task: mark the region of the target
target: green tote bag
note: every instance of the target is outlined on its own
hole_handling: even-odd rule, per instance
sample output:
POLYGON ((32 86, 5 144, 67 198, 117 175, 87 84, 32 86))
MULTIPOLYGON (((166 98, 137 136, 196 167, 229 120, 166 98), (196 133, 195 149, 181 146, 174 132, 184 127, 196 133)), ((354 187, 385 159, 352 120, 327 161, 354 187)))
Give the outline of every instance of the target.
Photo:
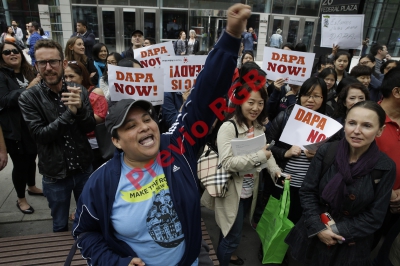
POLYGON ((279 200, 271 196, 270 197, 262 216, 257 226, 256 230, 261 240, 263 248, 263 257, 262 264, 271 263, 282 263, 289 245, 284 242, 284 240, 294 225, 287 217, 288 215, 290 203, 290 185, 289 180, 285 180, 285 182, 283 194, 279 200))

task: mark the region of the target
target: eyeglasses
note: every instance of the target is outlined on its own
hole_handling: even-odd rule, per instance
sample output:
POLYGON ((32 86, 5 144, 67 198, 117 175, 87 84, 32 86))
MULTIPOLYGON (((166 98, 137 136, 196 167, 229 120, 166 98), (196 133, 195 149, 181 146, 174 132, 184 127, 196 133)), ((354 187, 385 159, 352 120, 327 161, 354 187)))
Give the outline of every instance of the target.
POLYGON ((366 65, 370 62, 372 61, 364 61, 359 63, 361 65, 366 65))
POLYGON ((323 96, 309 95, 302 95, 300 96, 304 99, 311 99, 315 101, 319 101, 323 99, 323 96))
POLYGON ((116 65, 117 65, 117 61, 107 61, 107 64, 116 65))
POLYGON ((59 66, 61 61, 63 60, 57 59, 51 59, 53 60, 48 60, 36 61, 35 63, 39 68, 43 69, 47 68, 46 67, 48 63, 52 68, 55 68, 59 66))
POLYGON ((12 53, 15 55, 21 53, 16 49, 6 49, 8 50, 4 50, 3 49, 2 54, 7 56, 11 54, 12 53))

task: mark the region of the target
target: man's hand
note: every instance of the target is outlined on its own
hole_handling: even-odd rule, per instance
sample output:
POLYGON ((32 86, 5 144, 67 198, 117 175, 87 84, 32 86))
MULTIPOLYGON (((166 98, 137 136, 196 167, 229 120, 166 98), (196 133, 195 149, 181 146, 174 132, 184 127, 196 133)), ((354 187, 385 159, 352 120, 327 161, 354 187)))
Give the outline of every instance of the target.
POLYGON ((227 21, 226 32, 232 36, 237 38, 241 38, 241 35, 245 28, 247 23, 247 19, 250 17, 251 13, 251 7, 247 5, 240 4, 236 4, 232 6, 227 10, 227 21))
POLYGON ((41 78, 40 74, 36 74, 38 75, 31 81, 27 87, 27 89, 28 89, 36 85, 40 82, 42 78, 41 78))
POLYGON ((92 72, 91 74, 90 72, 90 77, 91 79, 94 75, 95 77, 96 72, 92 72))
POLYGON ((186 90, 183 94, 182 93, 183 102, 186 102, 188 97, 189 97, 190 93, 191 93, 191 89, 186 90))
POLYGON ((0 150, 0 171, 5 168, 8 162, 8 160, 7 151, 5 150, 0 150))
POLYGON ((267 150, 267 149, 269 145, 270 144, 267 144, 261 149, 265 155, 267 159, 268 160, 271 156, 272 154, 270 150, 267 150))
POLYGON ((290 157, 295 156, 297 157, 301 155, 301 148, 298 146, 293 145, 288 151, 287 150, 284 156, 286 158, 292 158, 290 157))
POLYGON ((136 257, 132 259, 128 266, 143 266, 146 264, 139 258, 136 257))
POLYGON ((82 102, 80 94, 82 89, 74 87, 70 87, 68 86, 67 88, 69 92, 66 92, 62 93, 62 97, 61 99, 64 103, 71 110, 73 114, 76 114, 77 113, 77 109, 80 109, 82 106, 82 102))
POLYGON ((398 190, 392 190, 392 194, 390 202, 390 211, 393 213, 400 213, 400 189, 396 189, 398 190))
POLYGON ((317 235, 321 242, 322 242, 328 246, 328 247, 337 244, 337 240, 344 241, 346 240, 341 236, 334 233, 333 232, 330 228, 331 227, 327 226, 327 230, 322 231, 317 234, 317 235))

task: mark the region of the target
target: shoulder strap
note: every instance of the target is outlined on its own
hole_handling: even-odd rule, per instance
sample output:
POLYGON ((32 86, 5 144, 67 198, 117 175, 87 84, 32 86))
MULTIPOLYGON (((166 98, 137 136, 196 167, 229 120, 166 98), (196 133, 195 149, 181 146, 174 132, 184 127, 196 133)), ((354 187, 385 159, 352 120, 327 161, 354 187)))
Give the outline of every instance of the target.
POLYGON ((235 130, 236 138, 238 137, 238 132, 236 124, 233 120, 227 120, 230 122, 234 125, 235 130))
POLYGON ((320 177, 321 178, 327 171, 334 162, 338 147, 339 142, 338 141, 330 143, 326 153, 325 153, 323 161, 322 169, 320 177))

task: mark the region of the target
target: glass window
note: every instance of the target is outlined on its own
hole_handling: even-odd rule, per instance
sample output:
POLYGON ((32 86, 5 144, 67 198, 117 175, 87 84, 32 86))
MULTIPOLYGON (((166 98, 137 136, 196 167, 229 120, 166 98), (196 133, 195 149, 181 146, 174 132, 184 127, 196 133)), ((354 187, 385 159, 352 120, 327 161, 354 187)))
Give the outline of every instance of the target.
MULTIPOLYGON (((400 55, 400 29, 395 29, 397 30, 393 30, 391 36, 387 45, 388 50, 389 54, 393 57, 399 57, 400 55)), ((398 23, 397 25, 399 25, 398 23)))
MULTIPOLYGON (((132 33, 135 29, 136 31, 135 16, 135 12, 133 11, 125 11, 123 12, 124 32, 124 45, 125 45, 124 49, 128 49, 132 44, 132 33)), ((103 24, 106 23, 103 17, 103 24)), ((114 24, 114 28, 113 30, 115 31, 115 22, 114 24)), ((115 40, 115 32, 114 34, 113 36, 115 40)), ((108 36, 109 35, 105 35, 106 39, 108 36)))
POLYGON ((101 5, 101 4, 104 5, 125 5, 125 6, 129 5, 129 0, 98 0, 98 4, 101 5))
POLYGON ((160 0, 160 6, 165 7, 169 7, 184 8, 188 8, 188 5, 189 1, 187 0, 160 0))
POLYGON ((295 12, 296 0, 283 0, 279 1, 274 1, 273 4, 272 13, 281 14, 295 14, 295 12))
POLYGON ((288 43, 292 43, 293 45, 297 44, 297 36, 299 25, 299 20, 290 20, 289 25, 288 31, 287 40, 288 43))
POLYGON ((130 0, 130 6, 149 6, 156 7, 157 5, 157 0, 130 0))
POLYGON ((71 0, 71 3, 74 4, 95 4, 96 6, 97 2, 96 0, 71 0))
POLYGON ((150 37, 155 38, 155 30, 156 26, 155 24, 156 18, 156 14, 154 13, 144 13, 144 33, 145 37, 150 37))
POLYGON ((299 0, 298 2, 297 11, 297 15, 312 16, 318 16, 319 9, 321 0, 299 0))
POLYGON ((268 13, 272 12, 271 11, 272 0, 247 0, 247 5, 250 5, 252 8, 252 12, 268 13))
POLYGON ((96 37, 99 37, 98 24, 97 11, 97 7, 79 6, 72 6, 72 17, 73 29, 77 30, 76 29, 76 22, 79 20, 85 20, 87 23, 87 29, 93 32, 96 37))
POLYGON ((187 11, 166 10, 162 10, 162 15, 161 19, 162 23, 162 39, 166 39, 177 40, 179 37, 179 32, 182 30, 186 31, 188 27, 187 28, 188 20, 188 15, 187 11))
MULTIPOLYGON (((54 6, 56 5, 56 1, 54 0, 29 0, 29 6, 31 11, 38 11, 38 5, 40 4, 45 5, 54 6)), ((22 5, 18 8, 19 10, 21 6, 24 6, 22 5)), ((11 2, 13 1, 9 1, 7 2, 11 2)), ((25 2, 24 0, 23 2, 25 2)))
POLYGON ((301 42, 306 45, 307 49, 307 51, 310 51, 312 38, 314 27, 314 22, 308 21, 306 21, 304 27, 304 33, 301 42))
POLYGON ((243 0, 190 0, 190 8, 205 9, 224 10, 226 10, 231 6, 236 3, 243 3, 243 4, 247 1, 243 0))
POLYGON ((380 27, 393 27, 393 23, 396 18, 397 9, 398 5, 393 4, 389 4, 381 11, 384 11, 380 14, 381 24, 380 22, 380 27))
MULTIPOLYGON (((107 11, 103 10, 102 13, 103 30, 104 36, 104 43, 107 47, 109 51, 115 51, 116 49, 116 38, 115 17, 115 12, 113 11, 107 11)), ((124 14, 124 18, 126 17, 124 14)))

